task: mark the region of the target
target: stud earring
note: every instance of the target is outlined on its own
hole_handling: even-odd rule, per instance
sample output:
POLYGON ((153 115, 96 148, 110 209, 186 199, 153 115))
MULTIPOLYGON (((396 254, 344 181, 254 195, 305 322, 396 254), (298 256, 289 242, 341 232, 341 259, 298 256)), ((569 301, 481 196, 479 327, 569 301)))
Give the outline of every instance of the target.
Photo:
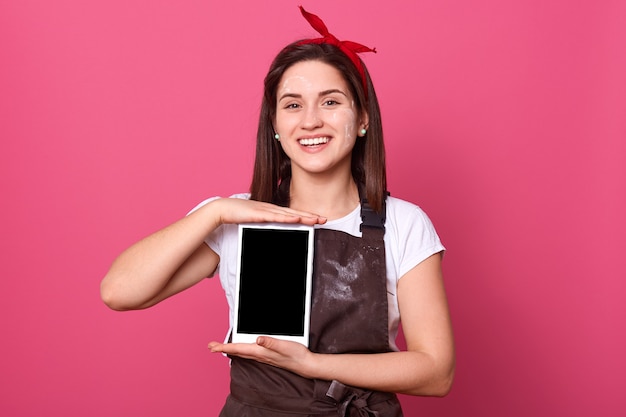
POLYGON ((280 136, 277 132, 274 136, 275 139, 279 141, 280 140, 280 136))
POLYGON ((360 132, 361 136, 365 136, 365 135, 367 132, 368 131, 364 128, 360 130, 360 132))

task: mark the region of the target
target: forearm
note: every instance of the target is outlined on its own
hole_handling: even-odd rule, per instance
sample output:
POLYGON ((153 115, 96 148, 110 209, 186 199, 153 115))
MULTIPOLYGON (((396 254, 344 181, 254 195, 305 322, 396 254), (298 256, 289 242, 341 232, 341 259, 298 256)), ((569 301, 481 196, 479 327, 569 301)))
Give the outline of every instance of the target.
MULTIPOLYGON (((212 202, 208 204, 182 219, 134 244, 123 252, 114 262, 101 284, 101 292, 103 300, 113 308, 121 310, 143 308, 166 287, 182 266, 202 244, 207 235, 219 225, 219 217, 212 202)), ((195 270, 191 267, 187 267, 185 273, 189 274, 195 274, 195 277, 186 276, 183 280, 188 281, 193 278, 197 281, 202 278, 202 271, 195 270)), ((203 271, 205 275, 213 271, 203 271)))
POLYGON ((336 380, 344 384, 374 390, 408 394, 413 395, 442 396, 448 393, 452 383, 454 371, 454 361, 452 355, 448 358, 435 358, 425 353, 408 351, 370 354, 312 354, 305 369, 308 377, 327 380, 336 380))

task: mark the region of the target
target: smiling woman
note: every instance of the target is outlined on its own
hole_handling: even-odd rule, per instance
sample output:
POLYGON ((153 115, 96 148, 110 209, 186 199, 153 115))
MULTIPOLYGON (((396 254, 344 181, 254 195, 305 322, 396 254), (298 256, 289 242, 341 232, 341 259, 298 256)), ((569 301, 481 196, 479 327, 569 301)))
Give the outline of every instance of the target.
POLYGON ((444 249, 430 220, 416 205, 387 195, 382 125, 375 91, 366 68, 355 53, 371 50, 351 42, 341 42, 331 35, 318 17, 300 10, 324 38, 291 43, 278 54, 267 73, 257 138, 257 150, 250 193, 207 200, 186 217, 130 247, 119 256, 102 282, 102 298, 111 308, 123 310, 149 307, 201 281, 205 277, 218 273, 229 302, 231 327, 235 313, 234 289, 237 276, 237 225, 241 223, 299 223, 315 226, 314 264, 309 347, 290 340, 260 336, 255 343, 209 343, 210 350, 231 356, 231 392, 220 415, 224 417, 247 415, 266 417, 291 414, 318 416, 374 414, 384 417, 403 415, 396 393, 442 396, 449 392, 455 369, 453 339, 441 269, 441 254, 444 249), (401 318, 407 347, 401 351, 395 343, 401 318))

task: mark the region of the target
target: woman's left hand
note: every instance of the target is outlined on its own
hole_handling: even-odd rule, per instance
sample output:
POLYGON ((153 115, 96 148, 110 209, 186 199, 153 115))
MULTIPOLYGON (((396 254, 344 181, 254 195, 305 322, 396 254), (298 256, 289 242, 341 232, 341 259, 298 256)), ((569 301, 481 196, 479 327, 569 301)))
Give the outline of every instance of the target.
POLYGON ((291 371, 304 377, 310 378, 314 377, 309 370, 316 369, 310 364, 315 354, 310 351, 303 345, 296 342, 283 340, 265 336, 258 336, 256 343, 225 343, 213 342, 209 343, 208 348, 213 352, 217 352, 239 357, 253 360, 291 371))

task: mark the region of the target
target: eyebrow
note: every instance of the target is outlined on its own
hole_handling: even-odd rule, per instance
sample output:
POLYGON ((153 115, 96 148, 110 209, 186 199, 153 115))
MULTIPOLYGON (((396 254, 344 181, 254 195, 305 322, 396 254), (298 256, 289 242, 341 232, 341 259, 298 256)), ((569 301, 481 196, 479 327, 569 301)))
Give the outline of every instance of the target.
MULTIPOLYGON (((328 89, 330 90, 325 90, 320 92, 318 95, 320 97, 331 94, 336 93, 338 93, 346 97, 348 97, 346 93, 339 89, 328 89)), ((277 100, 280 101, 286 98, 302 98, 302 94, 290 93, 285 93, 277 100)))

